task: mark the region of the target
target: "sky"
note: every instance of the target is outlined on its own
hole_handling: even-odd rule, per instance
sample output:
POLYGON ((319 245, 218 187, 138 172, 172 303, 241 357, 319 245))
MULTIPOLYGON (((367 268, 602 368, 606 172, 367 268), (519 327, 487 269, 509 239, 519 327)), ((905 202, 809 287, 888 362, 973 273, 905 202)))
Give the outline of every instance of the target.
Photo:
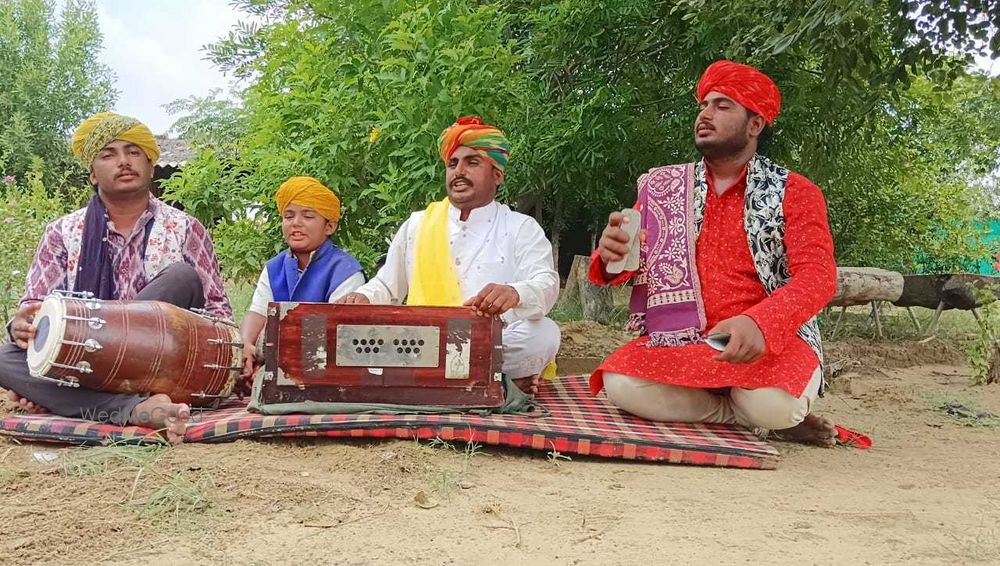
MULTIPOLYGON (((97 0, 100 30, 103 34, 103 50, 100 58, 115 74, 119 95, 115 111, 143 120, 155 134, 165 134, 175 120, 163 108, 163 104, 193 95, 206 96, 212 88, 222 88, 225 94, 232 79, 205 59, 203 46, 224 37, 244 15, 229 5, 228 0, 97 0)), ((978 66, 994 76, 1000 75, 1000 60, 977 59, 978 66)))
POLYGON ((142 120, 156 134, 166 133, 176 118, 169 115, 162 106, 174 100, 192 95, 206 96, 212 88, 222 88, 225 93, 232 78, 206 60, 202 47, 227 35, 229 31, 241 18, 241 13, 230 6, 227 0, 97 0, 97 7, 100 29, 103 35, 102 62, 113 70, 119 93, 115 111, 142 120))

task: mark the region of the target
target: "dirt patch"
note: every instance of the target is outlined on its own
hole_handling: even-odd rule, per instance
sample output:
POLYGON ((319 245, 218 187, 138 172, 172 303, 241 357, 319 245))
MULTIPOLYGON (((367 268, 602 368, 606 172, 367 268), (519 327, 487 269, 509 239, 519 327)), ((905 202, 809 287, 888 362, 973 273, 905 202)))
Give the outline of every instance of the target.
POLYGON ((605 358, 636 335, 619 328, 609 327, 590 321, 575 321, 559 324, 562 332, 562 341, 559 353, 560 357, 573 358, 605 358))
MULTIPOLYGON (((817 410, 874 438, 873 450, 819 449, 778 442, 783 458, 777 471, 748 471, 634 463, 484 447, 393 441, 290 439, 182 446, 139 458, 94 458, 95 450, 26 444, 0 437, 1 554, 6 563, 265 564, 311 562, 341 564, 401 563, 420 564, 632 564, 683 560, 701 563, 997 563, 1000 559, 1000 497, 993 488, 1000 466, 999 425, 959 418, 940 408, 957 406, 1000 415, 1000 386, 969 386, 970 372, 953 349, 926 344, 849 340, 827 343, 828 359, 850 358, 860 362, 844 372, 851 384, 820 399, 817 410), (54 462, 39 461, 35 453, 56 454, 54 462)), ((578 358, 604 355, 629 337, 595 325, 575 323, 563 327, 580 340, 563 341, 578 358)))
POLYGON ((844 359, 851 360, 862 366, 872 368, 899 368, 930 364, 965 364, 966 360, 964 353, 951 342, 935 338, 928 339, 892 340, 874 340, 863 338, 847 338, 834 341, 824 340, 824 356, 827 362, 834 362, 844 359))

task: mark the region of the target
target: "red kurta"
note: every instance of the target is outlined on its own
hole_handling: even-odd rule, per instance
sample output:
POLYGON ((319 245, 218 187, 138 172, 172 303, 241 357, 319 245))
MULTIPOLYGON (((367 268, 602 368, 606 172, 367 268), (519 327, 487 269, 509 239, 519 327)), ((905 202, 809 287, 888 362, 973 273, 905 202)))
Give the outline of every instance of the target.
MULTIPOLYGON (((707 319, 706 332, 723 320, 742 314, 753 319, 764 335, 766 346, 765 354, 753 364, 734 364, 712 360, 720 353, 705 344, 676 347, 645 347, 648 336, 637 338, 609 356, 591 376, 591 389, 595 395, 603 388, 603 375, 605 371, 672 384, 701 388, 736 387, 746 388, 779 387, 796 396, 801 395, 818 365, 818 358, 808 344, 797 335, 797 329, 825 306, 836 292, 836 269, 825 201, 819 188, 801 175, 789 173, 782 209, 786 223, 784 239, 791 278, 787 284, 768 296, 754 266, 744 225, 745 178, 719 196, 715 193, 710 174, 702 229, 696 244, 696 261, 707 319)), ((605 271, 596 251, 590 266, 589 279, 597 285, 625 283, 635 273, 626 273, 612 279, 605 271)))

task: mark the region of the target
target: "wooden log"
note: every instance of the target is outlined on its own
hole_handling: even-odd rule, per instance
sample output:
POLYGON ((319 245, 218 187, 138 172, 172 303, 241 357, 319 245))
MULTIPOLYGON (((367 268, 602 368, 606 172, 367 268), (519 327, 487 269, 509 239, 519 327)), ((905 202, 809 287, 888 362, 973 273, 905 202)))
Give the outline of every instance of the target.
POLYGON ((972 310, 986 305, 1000 298, 1000 277, 971 274, 955 274, 944 283, 941 293, 942 299, 948 307, 963 310, 972 310))
POLYGON ((903 291, 904 285, 904 278, 900 273, 876 268, 862 267, 839 267, 837 275, 837 292, 827 306, 852 306, 865 304, 875 301, 895 301, 899 299, 903 291))
POLYGON ((937 309, 942 301, 942 290, 944 285, 950 278, 951 274, 920 274, 916 275, 907 275, 903 276, 904 281, 902 294, 892 304, 902 307, 910 307, 917 306, 930 309, 937 309))

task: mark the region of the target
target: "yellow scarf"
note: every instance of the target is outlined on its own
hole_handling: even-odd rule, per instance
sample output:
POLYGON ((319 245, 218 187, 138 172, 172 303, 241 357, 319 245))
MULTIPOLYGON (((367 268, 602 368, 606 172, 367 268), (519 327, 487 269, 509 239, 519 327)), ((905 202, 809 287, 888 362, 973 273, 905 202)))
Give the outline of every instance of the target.
POLYGON ((428 207, 417 232, 413 279, 408 293, 407 304, 421 306, 462 306, 463 301, 459 282, 451 255, 448 233, 449 219, 448 215, 449 201, 446 197, 443 201, 431 203, 428 207))

